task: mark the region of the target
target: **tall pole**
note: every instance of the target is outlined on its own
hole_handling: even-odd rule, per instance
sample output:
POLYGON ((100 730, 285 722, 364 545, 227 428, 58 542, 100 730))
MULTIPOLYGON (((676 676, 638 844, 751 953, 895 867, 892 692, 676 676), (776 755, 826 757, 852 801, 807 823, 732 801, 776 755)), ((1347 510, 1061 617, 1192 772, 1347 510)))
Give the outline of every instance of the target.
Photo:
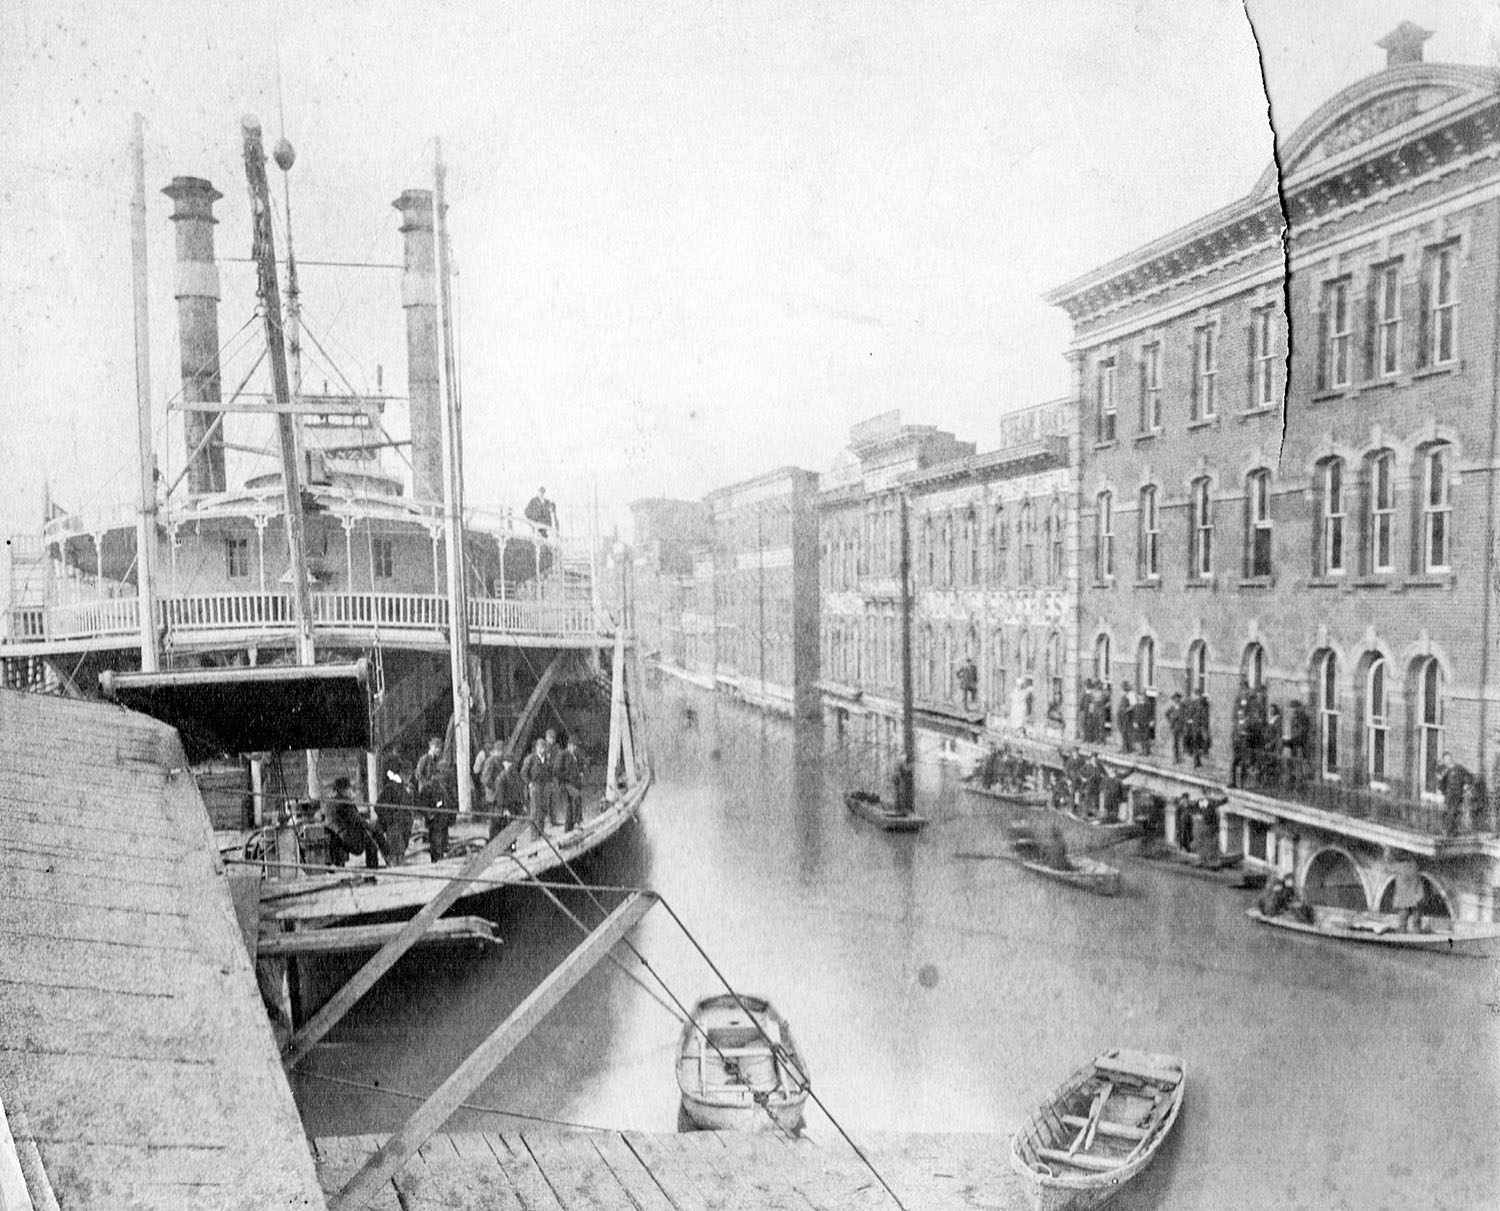
POLYGON ((758 660, 759 690, 763 700, 766 694, 765 679, 765 556, 761 507, 757 504, 756 509, 758 559, 758 660))
POLYGON ((133 141, 134 191, 131 205, 139 478, 139 512, 136 543, 136 566, 141 662, 142 672, 157 672, 159 665, 154 604, 157 499, 156 492, 157 467, 154 449, 150 374, 144 146, 144 118, 137 112, 133 120, 133 141))
POLYGON ((466 584, 464 574, 463 484, 461 419, 453 340, 450 270, 446 232, 444 188, 446 171, 439 139, 435 141, 434 176, 434 242, 437 277, 438 328, 441 353, 439 362, 446 540, 446 556, 450 635, 450 674, 452 682, 456 776, 459 814, 466 816, 472 812, 472 780, 471 704, 466 584))
POLYGON ((911 617, 910 546, 907 497, 903 492, 900 496, 900 574, 901 596, 902 706, 902 757, 896 776, 896 807, 899 812, 910 813, 914 811, 915 738, 914 733, 911 617))
POLYGON ((305 550, 305 530, 284 336, 282 307, 275 260, 275 250, 261 127, 256 117, 248 114, 242 121, 244 157, 251 202, 253 229, 252 258, 257 268, 257 291, 261 301, 279 442, 284 502, 284 517, 293 590, 293 612, 299 665, 313 665, 315 656, 305 550))

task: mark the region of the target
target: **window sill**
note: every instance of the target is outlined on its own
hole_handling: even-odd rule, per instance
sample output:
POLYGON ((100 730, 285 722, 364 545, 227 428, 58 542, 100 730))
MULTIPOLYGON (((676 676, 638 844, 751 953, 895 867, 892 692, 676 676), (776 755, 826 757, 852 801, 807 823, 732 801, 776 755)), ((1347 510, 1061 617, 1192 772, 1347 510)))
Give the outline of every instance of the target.
POLYGON ((1386 588, 1391 586, 1395 581, 1393 573, 1382 573, 1378 572, 1353 578, 1349 583, 1352 588, 1386 588))
POLYGON ((1388 390, 1393 390, 1400 385, 1398 374, 1370 381, 1361 384, 1357 391, 1361 394, 1366 394, 1388 390))
POLYGON ((1091 582, 1091 588, 1105 590, 1112 589, 1115 585, 1115 578, 1112 577, 1104 579, 1096 578, 1091 582))
POLYGON ((1153 429, 1137 433, 1132 440, 1134 444, 1140 444, 1153 441, 1162 435, 1162 429, 1153 429))
POLYGON ((1096 441, 1093 447, 1095 451, 1102 451, 1112 449, 1118 446, 1118 439, 1096 441))
POLYGON ((1268 576, 1248 577, 1243 578, 1238 581, 1238 589, 1263 590, 1274 589, 1277 577, 1273 574, 1268 576))
POLYGON ((1256 407, 1245 409, 1236 418, 1242 422, 1253 420, 1280 412, 1280 408, 1275 405, 1261 405, 1256 407))
POLYGON ((1456 573, 1450 572, 1431 573, 1409 576, 1400 582, 1401 587, 1409 589, 1446 589, 1451 590, 1456 587, 1457 578, 1456 573))
POLYGON ((1213 590, 1215 587, 1215 581, 1211 575, 1204 577, 1189 577, 1184 583, 1183 588, 1189 590, 1213 590))
POLYGON ((1160 576, 1134 580, 1134 586, 1136 589, 1157 591, 1162 588, 1162 582, 1160 576))
POLYGON ((1312 403, 1350 398, 1355 391, 1351 384, 1337 387, 1327 388, 1314 392, 1310 398, 1312 403))
POLYGON ((1216 414, 1199 420, 1190 421, 1187 426, 1189 432, 1218 427, 1220 423, 1220 417, 1216 414))
POLYGON ((1462 359, 1454 359, 1449 361, 1433 365, 1413 372, 1410 377, 1412 382, 1416 382, 1432 378, 1461 373, 1464 365, 1462 359))
POLYGON ((1342 575, 1336 576, 1319 576, 1311 577, 1303 582, 1303 588, 1310 589, 1335 590, 1350 587, 1349 581, 1342 575))

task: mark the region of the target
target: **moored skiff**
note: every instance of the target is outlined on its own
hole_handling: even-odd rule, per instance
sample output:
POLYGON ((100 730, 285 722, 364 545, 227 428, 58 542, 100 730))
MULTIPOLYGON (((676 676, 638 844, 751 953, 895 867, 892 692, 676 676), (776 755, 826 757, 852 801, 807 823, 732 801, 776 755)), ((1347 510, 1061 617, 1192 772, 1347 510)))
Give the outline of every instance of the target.
POLYGON ((809 1095, 806 1066, 795 1047, 787 1021, 762 997, 725 994, 699 1000, 681 1034, 677 1064, 677 1078, 681 1094, 681 1119, 693 1128, 707 1130, 767 1131, 780 1130, 795 1134, 801 1129, 804 1107, 809 1095))

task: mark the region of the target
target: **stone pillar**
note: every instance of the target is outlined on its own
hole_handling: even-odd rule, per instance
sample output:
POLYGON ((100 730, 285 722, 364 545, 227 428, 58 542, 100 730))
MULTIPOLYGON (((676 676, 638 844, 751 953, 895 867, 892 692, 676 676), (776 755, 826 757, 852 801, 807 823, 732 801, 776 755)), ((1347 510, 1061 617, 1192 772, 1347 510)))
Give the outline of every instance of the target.
POLYGON ((433 200, 431 190, 405 190, 393 204, 403 217, 400 231, 404 238, 404 267, 402 279, 402 301, 407 323, 408 383, 414 500, 439 501, 443 499, 441 415, 436 289, 433 200))
MULTIPOLYGON (((222 196, 207 180, 193 177, 176 177, 163 193, 173 200, 177 263, 176 296, 178 307, 182 400, 189 408, 195 403, 216 404, 221 401, 218 316, 219 278, 215 260, 212 204, 222 196)), ((226 475, 222 425, 188 466, 189 495, 196 496, 226 491, 226 475)), ((217 415, 216 411, 185 411, 185 451, 190 457, 203 441, 217 415)))

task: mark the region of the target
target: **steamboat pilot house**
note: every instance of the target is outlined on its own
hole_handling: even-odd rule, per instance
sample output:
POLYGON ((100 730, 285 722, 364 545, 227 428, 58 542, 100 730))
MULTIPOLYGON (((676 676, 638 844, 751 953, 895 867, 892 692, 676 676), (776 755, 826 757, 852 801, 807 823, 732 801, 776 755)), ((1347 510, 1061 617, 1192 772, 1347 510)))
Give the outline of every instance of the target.
MULTIPOLYGON (((325 749, 303 770, 301 760, 229 759, 220 768, 221 794, 199 777, 219 827, 248 826, 278 794, 319 794, 341 773, 374 799, 384 758, 416 756, 428 735, 443 735, 452 714, 433 199, 429 190, 407 190, 395 201, 405 253, 399 291, 406 322, 410 444, 390 437, 404 410, 389 397, 298 390, 298 340, 316 346, 319 333, 296 322, 294 278, 289 284, 287 330, 292 375, 315 660, 324 665, 366 659, 373 706, 370 751, 325 749)), ((172 407, 182 412, 185 457, 158 472, 154 589, 155 632, 163 670, 296 664, 297 639, 280 470, 226 483, 226 470, 253 425, 263 437, 267 420, 244 416, 255 385, 254 353, 224 354, 219 340, 220 277, 214 247, 216 189, 205 179, 177 176, 163 192, 172 202, 182 380, 172 407), (243 379, 252 390, 223 392, 243 379)), ((613 647, 615 622, 598 605, 586 536, 526 520, 516 502, 499 511, 466 510, 463 541, 475 742, 509 734, 546 669, 558 662, 546 717, 533 713, 531 725, 574 724, 587 755, 608 727, 608 715, 569 715, 569 701, 581 711, 598 701, 600 656, 613 647)), ((0 565, 0 670, 6 687, 97 694, 101 673, 140 669, 142 648, 137 578, 137 503, 111 510, 74 514, 49 503, 41 531, 9 538, 0 565)), ((234 300, 236 311, 254 318, 255 297, 234 300)))

